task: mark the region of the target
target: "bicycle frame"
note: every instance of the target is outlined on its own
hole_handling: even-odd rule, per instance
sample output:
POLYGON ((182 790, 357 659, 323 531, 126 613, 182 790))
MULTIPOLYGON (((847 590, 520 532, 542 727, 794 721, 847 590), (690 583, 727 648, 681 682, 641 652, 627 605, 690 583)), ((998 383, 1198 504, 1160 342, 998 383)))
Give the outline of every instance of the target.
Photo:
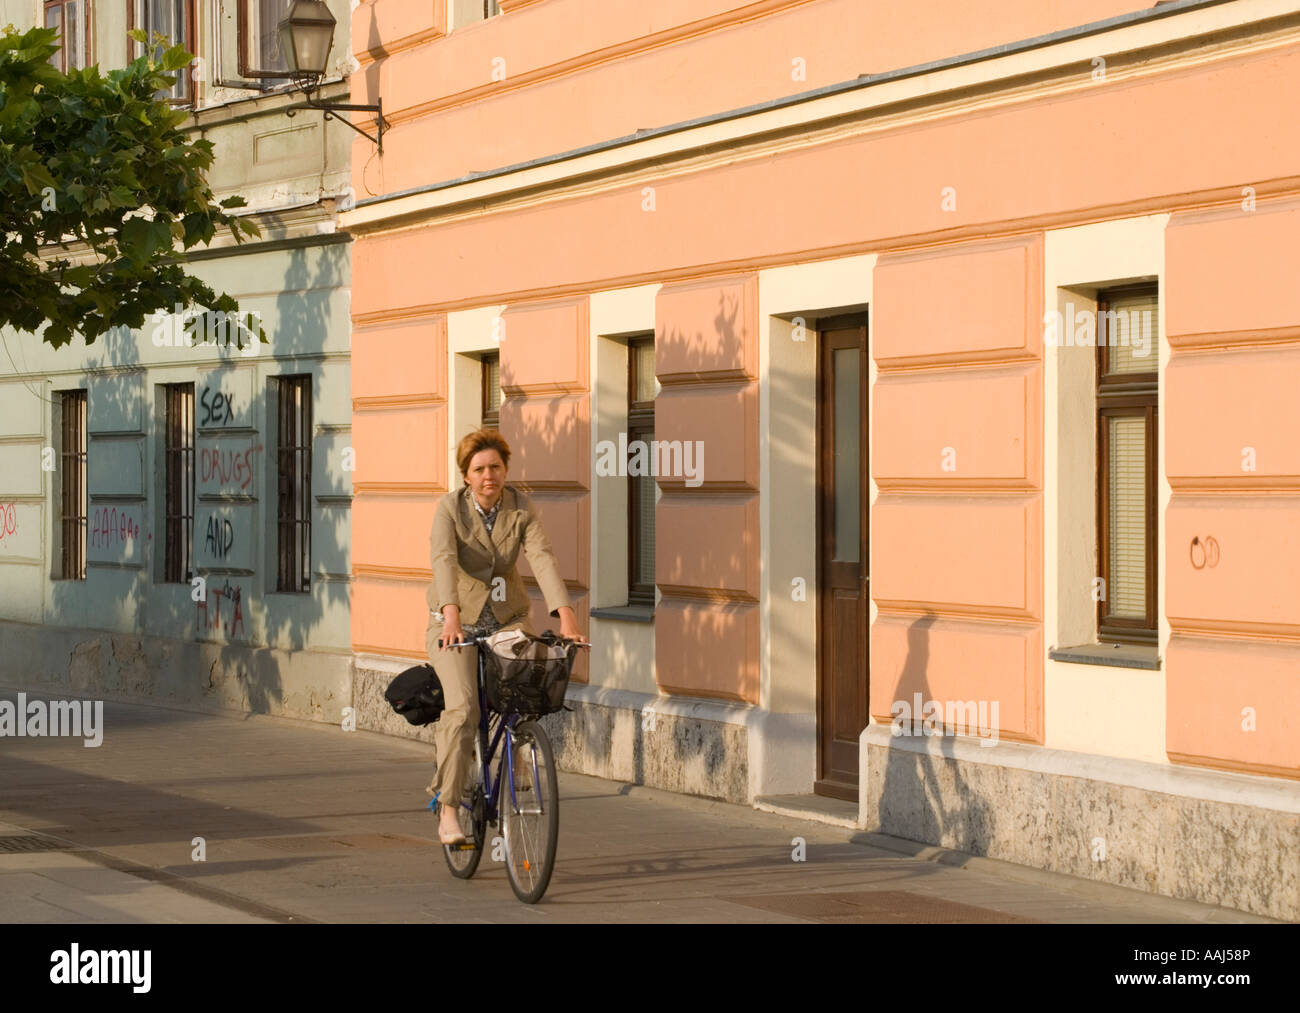
MULTIPOLYGON (((499 823, 499 802, 504 800, 502 796, 505 781, 509 782, 511 805, 517 804, 515 785, 514 740, 513 731, 521 716, 513 711, 507 715, 493 714, 498 723, 493 734, 486 695, 484 658, 485 638, 477 638, 473 641, 458 646, 473 646, 477 648, 477 685, 479 708, 478 746, 485 792, 486 823, 499 823), (492 779, 491 764, 504 737, 504 757, 499 765, 496 780, 492 779)), ((532 759, 532 784, 538 784, 537 760, 534 752, 532 759)), ((470 808, 463 800, 462 807, 470 808)))

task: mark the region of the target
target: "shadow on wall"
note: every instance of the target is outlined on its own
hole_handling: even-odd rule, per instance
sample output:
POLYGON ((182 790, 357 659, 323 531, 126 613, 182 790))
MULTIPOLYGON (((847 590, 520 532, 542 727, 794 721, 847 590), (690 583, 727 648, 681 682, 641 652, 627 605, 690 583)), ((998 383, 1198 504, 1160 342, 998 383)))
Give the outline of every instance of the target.
MULTIPOLYGON (((953 759, 953 737, 944 734, 938 741, 945 760, 937 762, 929 751, 915 752, 891 749, 887 755, 885 777, 877 808, 882 833, 987 855, 991 837, 993 814, 970 789, 953 759), (944 807, 944 798, 958 800, 952 807, 944 807)), ((924 703, 932 700, 928 677, 930 631, 937 617, 929 613, 914 620, 908 631, 908 652, 898 686, 898 699, 907 703, 910 710, 918 693, 924 703)), ((920 715, 913 715, 917 723, 910 727, 903 721, 904 734, 920 733, 920 715)))
MULTIPOLYGON (((545 719, 556 738, 560 761, 568 768, 631 778, 634 783, 646 783, 718 797, 744 797, 749 789, 743 727, 626 711, 592 705, 545 719), (620 751, 630 749, 631 755, 611 755, 616 746, 620 751)), ((663 533, 664 510, 658 511, 656 581, 662 585, 738 588, 743 580, 746 560, 756 547, 757 531, 745 530, 738 541, 731 537, 691 541, 690 549, 704 555, 684 558, 685 544, 663 533)), ((683 372, 700 371, 706 379, 714 363, 744 362, 744 341, 739 327, 740 301, 722 295, 712 322, 714 329, 691 334, 674 327, 656 334, 656 362, 680 364, 683 372)), ((560 420, 561 397, 549 400, 547 415, 526 423, 503 405, 503 427, 512 444, 544 450, 544 456, 564 458, 571 440, 581 437, 588 445, 585 466, 592 482, 627 482, 629 477, 596 475, 594 464, 597 450, 586 433, 576 434, 572 417, 560 420)), ((681 633, 686 658, 698 656, 698 646, 731 636, 733 630, 716 606, 690 614, 681 633)), ((711 466, 720 461, 709 439, 718 427, 693 416, 689 423, 698 430, 671 429, 672 439, 703 444, 703 487, 682 490, 679 483, 668 488, 667 494, 687 504, 693 492, 707 494, 711 466)), ((691 682, 691 673, 656 673, 657 684, 691 682)), ((545 489, 557 469, 547 469, 537 487, 545 489)), ((653 438, 665 439, 661 415, 653 438)), ((651 662, 629 659, 632 664, 651 662)))
POLYGON ((740 298, 729 298, 725 292, 719 295, 717 312, 713 318, 713 331, 708 333, 698 330, 691 334, 678 327, 671 327, 655 335, 655 354, 657 366, 665 361, 685 365, 684 371, 700 370, 712 363, 744 363, 744 337, 739 328, 740 298))
MULTIPOLYGON (((573 403, 564 396, 523 398, 513 395, 501 405, 501 430, 512 450, 508 481, 518 487, 545 512, 547 501, 537 495, 552 490, 569 495, 584 495, 590 488, 590 434, 578 431, 578 415, 566 407, 573 403), (579 471, 576 485, 569 463, 576 458, 579 471), (579 442, 586 445, 588 461, 583 462, 579 442), (531 410, 526 415, 520 409, 525 403, 531 410), (539 404, 545 407, 544 414, 537 411, 539 404)), ((559 622, 548 615, 538 598, 534 598, 533 625, 539 633, 550 627, 559 632, 559 622)), ((584 682, 588 676, 587 656, 583 651, 574 665, 574 679, 584 682)), ((554 550, 559 532, 552 520, 545 528, 554 550)), ((589 593, 586 584, 576 588, 569 584, 571 598, 589 593)), ((523 579, 532 593, 539 589, 530 573, 523 579)), ((521 551, 517 566, 524 572, 525 554, 521 551)), ((562 574, 566 568, 558 548, 562 574)))
MULTIPOLYGON (((313 375, 312 419, 319 425, 323 373, 315 356, 323 351, 332 321, 328 290, 338 286, 345 245, 317 248, 315 271, 306 249, 289 250, 274 320, 265 322, 269 344, 261 344, 258 358, 243 358, 237 350, 187 372, 154 375, 137 361, 137 342, 128 328, 113 329, 88 348, 84 360, 87 376, 124 375, 124 382, 92 382, 88 400, 88 456, 112 441, 96 438, 96 420, 134 418, 133 398, 144 396, 141 455, 154 466, 145 476, 147 500, 89 499, 86 580, 55 580, 44 626, 103 631, 100 636, 69 635, 70 654, 45 648, 29 659, 34 671, 14 672, 18 679, 57 692, 62 687, 252 712, 331 720, 352 700, 336 698, 334 682, 301 664, 293 680, 284 678, 294 654, 318 640, 325 618, 342 604, 344 619, 350 591, 346 579, 324 579, 321 564, 348 559, 349 515, 346 497, 323 505, 311 490, 311 593, 276 593, 277 527, 273 522, 280 493, 276 460, 277 422, 268 377, 309 372, 313 375), (194 574, 206 578, 206 600, 195 601, 193 584, 163 582, 166 524, 159 528, 166 494, 163 446, 165 419, 158 409, 156 382, 195 382, 195 425, 203 424, 203 392, 256 363, 252 389, 252 404, 237 405, 229 439, 213 431, 195 431, 194 574), (230 500, 210 544, 201 495, 206 469, 208 481, 220 474, 222 491, 239 493, 244 480, 258 496, 256 502, 230 500), (236 555, 229 569, 199 563, 226 540, 250 538, 251 575, 236 555), (121 565, 126 550, 122 537, 134 523, 143 546, 139 568, 121 565)), ((164 347, 154 364, 167 369, 212 352, 213 348, 164 347)), ((312 473, 340 470, 340 462, 320 460, 313 454, 312 473)), ((50 523, 57 526, 59 503, 50 495, 50 523)), ((142 331, 148 349, 154 324, 148 321, 142 331)), ((346 628, 335 640, 350 642, 346 628)))

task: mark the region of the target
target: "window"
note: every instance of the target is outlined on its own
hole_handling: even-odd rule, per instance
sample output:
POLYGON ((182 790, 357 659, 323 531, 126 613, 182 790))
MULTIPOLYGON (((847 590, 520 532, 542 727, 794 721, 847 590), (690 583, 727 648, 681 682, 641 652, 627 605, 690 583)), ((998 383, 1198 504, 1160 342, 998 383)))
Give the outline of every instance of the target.
MULTIPOLYGON (((163 36, 170 42, 154 50, 156 59, 169 45, 182 44, 192 54, 196 52, 194 32, 193 0, 133 0, 132 28, 144 29, 152 43, 155 33, 163 36)), ((173 88, 159 93, 158 97, 168 99, 175 104, 189 104, 192 100, 192 91, 190 67, 175 72, 176 82, 173 88)), ((136 55, 143 51, 138 44, 132 43, 132 50, 136 55)))
POLYGON ((88 504, 87 497, 87 396, 85 390, 59 391, 58 398, 60 414, 60 459, 59 482, 60 518, 59 545, 60 579, 84 580, 86 576, 86 547, 88 504))
POLYGON ((449 9, 451 25, 453 29, 479 22, 500 14, 500 8, 497 0, 450 0, 449 9))
POLYGON ((165 560, 164 581, 170 583, 188 583, 193 575, 193 559, 192 552, 195 490, 194 453, 194 383, 165 385, 165 431, 164 454, 165 484, 165 560))
POLYGON ((55 28, 59 34, 58 42, 60 49, 51 56, 50 63, 65 73, 75 69, 85 68, 89 62, 87 21, 87 0, 47 0, 44 6, 45 28, 55 28))
POLYGON ((500 383, 500 353, 487 353, 482 358, 482 400, 481 427, 487 429, 499 429, 499 415, 502 398, 500 383))
POLYGON ((239 75, 246 78, 272 78, 261 83, 264 88, 276 86, 275 75, 280 72, 280 83, 287 79, 288 69, 287 60, 281 51, 278 27, 280 21, 287 15, 294 0, 238 0, 237 29, 238 33, 239 75))
MULTIPOLYGON (((629 475, 628 500, 628 544, 629 604, 654 606, 655 586, 655 523, 656 481, 653 475, 629 475)), ((628 410, 627 439, 630 454, 639 440, 646 444, 646 462, 651 460, 654 436, 654 401, 655 395, 654 340, 653 335, 630 340, 628 346, 628 410)))
POLYGON ((310 376, 277 377, 278 455, 278 501, 277 505, 278 561, 277 591, 310 591, 310 541, 311 447, 312 425, 311 401, 312 389, 310 376))
POLYGON ((1155 286, 1143 286, 1103 291, 1098 294, 1096 391, 1098 466, 1098 553, 1103 592, 1098 603, 1098 638, 1103 641, 1154 643, 1157 638, 1157 464, 1158 372, 1156 347, 1158 299, 1155 286))

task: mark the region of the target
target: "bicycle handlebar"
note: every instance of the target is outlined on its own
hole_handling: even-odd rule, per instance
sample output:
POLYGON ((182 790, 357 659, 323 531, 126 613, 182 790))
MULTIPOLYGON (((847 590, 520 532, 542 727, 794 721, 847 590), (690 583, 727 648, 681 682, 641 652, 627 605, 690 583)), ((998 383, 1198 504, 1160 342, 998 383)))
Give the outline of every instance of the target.
MULTIPOLYGON (((477 637, 467 641, 449 643, 442 645, 443 648, 466 647, 476 646, 487 641, 488 637, 477 637)), ((593 646, 590 641, 585 641, 581 642, 562 638, 556 638, 560 643, 567 644, 572 644, 580 648, 589 648, 593 646)))

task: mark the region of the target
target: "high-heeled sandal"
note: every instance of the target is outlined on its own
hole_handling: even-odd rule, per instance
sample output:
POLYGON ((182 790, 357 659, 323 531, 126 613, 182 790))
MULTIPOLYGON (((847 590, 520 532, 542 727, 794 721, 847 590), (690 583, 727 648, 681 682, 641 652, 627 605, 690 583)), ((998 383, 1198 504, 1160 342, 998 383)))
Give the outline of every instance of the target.
POLYGON ((462 830, 458 829, 450 835, 445 835, 441 826, 441 808, 437 801, 441 792, 436 792, 428 805, 429 810, 439 819, 438 836, 441 844, 450 845, 465 843, 466 839, 462 830))

